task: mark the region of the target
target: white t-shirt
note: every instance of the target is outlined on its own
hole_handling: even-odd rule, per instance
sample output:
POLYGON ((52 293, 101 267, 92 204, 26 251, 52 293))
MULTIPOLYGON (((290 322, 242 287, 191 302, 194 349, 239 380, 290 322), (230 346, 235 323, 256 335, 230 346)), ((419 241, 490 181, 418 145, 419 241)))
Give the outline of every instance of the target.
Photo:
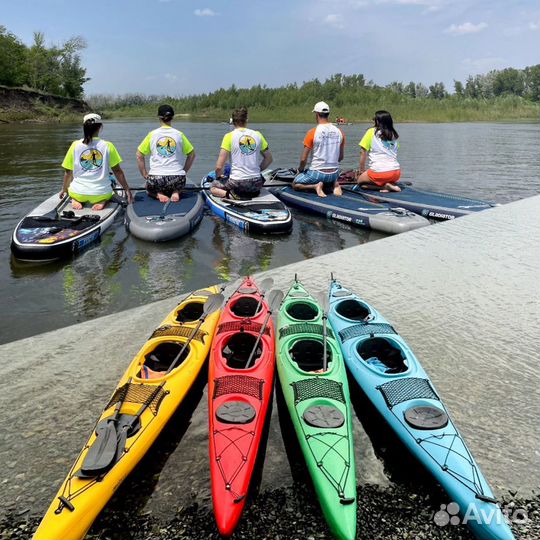
POLYGON ((401 169, 397 158, 399 143, 397 140, 387 141, 381 139, 375 131, 375 128, 369 128, 359 144, 359 145, 368 152, 368 168, 375 172, 387 172, 401 169))
POLYGON ((260 176, 260 165, 263 159, 262 153, 268 148, 268 143, 262 134, 258 131, 252 130, 248 128, 236 128, 231 132, 227 133, 222 140, 221 148, 230 152, 231 158, 231 167, 230 178, 236 180, 244 180, 256 178, 260 176))
POLYGON ((82 195, 105 195, 111 193, 112 189, 109 174, 110 169, 119 164, 122 160, 113 144, 107 141, 95 137, 88 145, 79 140, 73 142, 65 156, 62 167, 73 172, 73 180, 68 188, 73 192, 82 195))
POLYGON ((331 123, 328 123, 318 125, 307 133, 304 142, 304 146, 312 149, 312 157, 311 164, 309 168, 313 170, 322 170, 337 169, 339 165, 339 158, 341 145, 344 140, 344 135, 342 131, 331 123))
POLYGON ((184 174, 184 161, 183 157, 193 151, 193 146, 184 134, 180 131, 168 126, 163 126, 148 133, 148 134, 138 147, 139 152, 145 155, 150 155, 148 174, 159 176, 172 176, 184 174))

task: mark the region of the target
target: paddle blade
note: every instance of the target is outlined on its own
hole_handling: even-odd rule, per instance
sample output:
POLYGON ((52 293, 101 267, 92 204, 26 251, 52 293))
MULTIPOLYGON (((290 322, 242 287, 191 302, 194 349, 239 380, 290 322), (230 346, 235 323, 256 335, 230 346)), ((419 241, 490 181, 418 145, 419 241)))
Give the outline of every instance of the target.
POLYGON ((284 296, 283 291, 279 290, 280 289, 276 289, 271 291, 270 292, 267 299, 267 300, 269 308, 269 311, 275 311, 281 304, 284 296))
POLYGON ((116 423, 113 419, 109 418, 98 423, 95 430, 96 438, 86 455, 81 466, 82 473, 87 476, 96 476, 108 469, 115 459, 117 450, 117 438, 116 423))
POLYGON ((260 282, 259 289, 262 294, 264 294, 267 290, 271 289, 274 283, 273 279, 269 277, 264 279, 260 282))
POLYGON ((318 300, 322 310, 325 315, 328 313, 329 307, 329 294, 327 290, 321 290, 323 291, 319 291, 316 295, 317 300, 318 300))
POLYGON ((203 311, 204 317, 220 309, 224 302, 225 299, 222 293, 218 293, 212 295, 207 298, 207 300, 203 306, 203 311))

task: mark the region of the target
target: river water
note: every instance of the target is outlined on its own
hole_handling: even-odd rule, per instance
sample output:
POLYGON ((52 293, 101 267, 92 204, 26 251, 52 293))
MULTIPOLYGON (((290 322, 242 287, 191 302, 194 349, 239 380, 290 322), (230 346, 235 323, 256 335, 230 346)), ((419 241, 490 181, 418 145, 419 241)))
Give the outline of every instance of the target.
MULTIPOLYGON (((61 186, 61 162, 70 142, 80 136, 80 125, 10 124, 0 126, 0 295, 4 308, 0 315, 0 344, 171 296, 183 291, 214 283, 233 280, 238 276, 283 265, 378 239, 384 235, 294 211, 295 224, 291 235, 270 237, 248 235, 208 214, 194 233, 185 238, 163 244, 146 243, 128 236, 120 218, 108 231, 100 244, 69 261, 36 265, 18 262, 11 257, 9 246, 12 231, 20 218, 61 186)), ((400 159, 405 177, 419 187, 505 203, 539 193, 540 170, 540 124, 486 124, 407 124, 397 126, 401 137, 400 159)), ((153 120, 107 121, 102 137, 114 142, 124 160, 123 167, 131 186, 142 186, 134 157, 136 146, 155 125, 153 120)), ((175 125, 186 133, 196 148, 197 158, 190 176, 195 183, 213 167, 222 136, 230 128, 225 124, 179 122, 175 125)), ((268 139, 275 160, 273 166, 289 167, 297 164, 304 134, 312 126, 305 124, 266 124, 256 126, 268 139)), ((348 142, 343 168, 357 167, 358 143, 368 124, 343 126, 348 142)))

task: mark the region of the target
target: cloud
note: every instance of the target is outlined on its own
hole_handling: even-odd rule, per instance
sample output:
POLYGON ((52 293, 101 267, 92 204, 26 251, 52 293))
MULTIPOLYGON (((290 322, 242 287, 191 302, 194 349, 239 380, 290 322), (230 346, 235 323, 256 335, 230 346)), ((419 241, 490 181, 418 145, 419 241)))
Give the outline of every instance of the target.
POLYGON ((208 17, 217 16, 218 14, 211 9, 209 8, 205 8, 201 9, 195 9, 193 13, 197 16, 204 17, 208 17))
POLYGON ((461 35, 477 33, 488 27, 487 23, 483 22, 476 24, 470 22, 466 22, 459 25, 453 24, 445 30, 445 32, 454 35, 461 35))
POLYGON ((534 22, 530 22, 529 25, 529 29, 534 31, 537 30, 538 30, 538 24, 534 22))
POLYGON ((165 73, 164 76, 164 78, 170 81, 174 81, 178 80, 178 77, 176 75, 169 73, 165 73))
POLYGON ((323 20, 324 23, 334 27, 335 28, 339 29, 343 29, 344 28, 342 15, 338 14, 328 14, 323 20))
POLYGON ((468 70, 473 70, 476 72, 485 73, 493 69, 499 68, 507 64, 507 62, 504 58, 498 57, 494 57, 475 58, 477 59, 466 58, 461 61, 462 64, 467 67, 468 70))

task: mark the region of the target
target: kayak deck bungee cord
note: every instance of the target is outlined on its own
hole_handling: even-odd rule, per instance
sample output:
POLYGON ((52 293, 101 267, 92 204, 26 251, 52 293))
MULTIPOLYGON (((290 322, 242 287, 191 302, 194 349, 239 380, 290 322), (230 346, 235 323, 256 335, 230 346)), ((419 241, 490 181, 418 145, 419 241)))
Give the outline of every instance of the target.
POLYGON ((281 291, 271 291, 265 300, 266 291, 271 285, 271 280, 259 286, 248 276, 226 304, 219 321, 211 353, 209 371, 209 446, 211 481, 214 512, 219 532, 223 536, 231 536, 239 521, 244 508, 252 475, 261 441, 267 413, 272 398, 275 361, 274 324, 271 317, 273 305, 281 301, 282 295, 281 291))
POLYGON ((514 537, 485 478, 429 378, 409 347, 388 321, 366 302, 341 285, 337 280, 331 279, 329 321, 337 336, 347 366, 359 386, 407 448, 434 477, 448 494, 453 502, 459 505, 461 518, 465 515, 474 516, 467 523, 474 535, 481 540, 512 540, 514 537))
POLYGON ((34 540, 73 540, 83 538, 99 513, 125 478, 143 457, 186 395, 197 377, 207 357, 223 300, 216 286, 193 292, 179 304, 153 333, 137 354, 124 374, 99 419, 90 437, 75 461, 34 535, 34 540))
POLYGON ((284 300, 278 316, 277 335, 277 367, 282 390, 297 436, 325 518, 333 535, 339 540, 354 540, 356 531, 356 484, 351 409, 346 371, 338 344, 331 329, 326 327, 323 311, 317 302, 299 282, 295 281, 284 300))

